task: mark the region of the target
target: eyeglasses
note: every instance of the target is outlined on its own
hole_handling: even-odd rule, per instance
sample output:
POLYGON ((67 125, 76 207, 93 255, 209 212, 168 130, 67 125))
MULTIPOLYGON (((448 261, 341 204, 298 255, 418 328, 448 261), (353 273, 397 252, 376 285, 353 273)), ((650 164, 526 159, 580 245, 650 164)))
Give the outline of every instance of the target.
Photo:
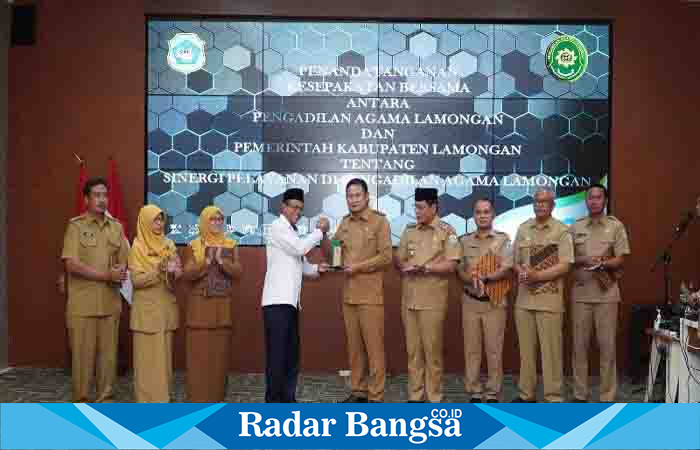
POLYGON ((304 208, 303 202, 302 204, 294 204, 284 203, 285 207, 290 209, 294 211, 302 212, 304 208))

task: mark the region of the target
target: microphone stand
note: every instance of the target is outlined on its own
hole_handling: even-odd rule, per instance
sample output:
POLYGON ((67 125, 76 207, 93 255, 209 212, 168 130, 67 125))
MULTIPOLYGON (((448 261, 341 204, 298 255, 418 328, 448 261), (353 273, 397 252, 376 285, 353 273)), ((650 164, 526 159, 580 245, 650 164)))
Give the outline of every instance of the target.
POLYGON ((654 273, 660 264, 663 264, 664 287, 665 305, 672 305, 671 294, 671 274, 670 269, 672 258, 672 252, 673 246, 685 233, 688 227, 695 219, 697 215, 689 212, 675 228, 675 230, 671 240, 666 246, 661 254, 657 258, 650 271, 654 273))

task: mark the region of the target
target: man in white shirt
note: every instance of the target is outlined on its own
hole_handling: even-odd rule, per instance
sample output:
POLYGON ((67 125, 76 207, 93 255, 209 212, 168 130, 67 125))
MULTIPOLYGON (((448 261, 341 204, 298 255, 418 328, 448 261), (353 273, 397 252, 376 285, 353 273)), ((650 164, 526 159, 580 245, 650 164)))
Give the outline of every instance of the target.
POLYGON ((327 269, 327 264, 314 265, 307 261, 305 255, 322 240, 329 227, 328 219, 320 218, 316 229, 305 238, 300 238, 297 233, 296 225, 302 213, 304 204, 304 191, 294 187, 284 192, 280 217, 271 224, 267 236, 266 244, 267 266, 262 299, 266 354, 266 402, 287 403, 297 402, 295 396, 299 367, 298 309, 303 276, 316 278, 327 269))

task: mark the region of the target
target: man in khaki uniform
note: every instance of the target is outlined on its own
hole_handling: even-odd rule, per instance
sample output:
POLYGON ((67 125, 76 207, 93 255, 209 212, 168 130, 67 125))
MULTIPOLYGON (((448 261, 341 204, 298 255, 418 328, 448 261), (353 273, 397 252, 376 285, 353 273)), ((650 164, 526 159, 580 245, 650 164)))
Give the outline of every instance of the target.
POLYGON ((618 305, 621 300, 619 287, 617 281, 626 255, 630 254, 629 242, 624 225, 617 218, 604 214, 607 201, 607 191, 604 186, 597 184, 588 188, 586 195, 586 203, 589 213, 587 217, 578 220, 571 228, 571 234, 574 242, 575 258, 575 266, 572 290, 573 310, 573 359, 575 390, 575 402, 585 402, 588 398, 588 353, 592 327, 594 328, 600 352, 600 402, 614 402, 617 390, 616 339, 618 305))
POLYGON ((345 278, 343 293, 343 310, 351 372, 351 381, 352 393, 344 402, 382 402, 384 397, 385 376, 384 327, 383 285, 384 269, 391 263, 392 253, 392 246, 389 223, 384 214, 369 208, 369 195, 366 181, 359 179, 351 179, 346 186, 346 199, 350 213, 343 218, 333 238, 342 241, 342 249, 345 278))
POLYGON ((527 221, 518 228, 513 249, 514 267, 520 283, 514 313, 520 348, 520 358, 519 397, 513 402, 535 402, 537 381, 536 364, 538 339, 541 352, 544 384, 544 399, 548 402, 561 402, 562 366, 562 318, 564 311, 563 297, 566 275, 574 261, 572 240, 566 225, 551 216, 555 203, 553 191, 540 188, 534 195, 534 206, 535 218, 527 221))
POLYGON ((113 393, 113 386, 116 376, 118 333, 121 308, 121 299, 118 290, 120 282, 126 279, 126 265, 129 248, 120 223, 106 213, 108 201, 108 190, 106 181, 100 178, 87 180, 84 190, 87 212, 70 220, 65 234, 62 256, 66 267, 68 294, 66 317, 72 356, 73 402, 87 402, 91 380, 95 371, 97 380, 97 402, 111 401, 113 393))
POLYGON ((402 234, 396 262, 402 276, 402 318, 405 330, 408 361, 408 392, 409 402, 440 402, 442 398, 443 344, 443 331, 447 308, 449 276, 454 273, 457 264, 461 257, 461 248, 456 234, 452 226, 440 220, 437 214, 438 202, 437 190, 430 188, 417 188, 415 192, 415 207, 417 223, 408 225, 402 234))
POLYGON ((502 389, 503 375, 502 355, 505 329, 507 301, 497 305, 493 304, 485 292, 485 285, 512 275, 512 256, 510 239, 507 234, 493 229, 494 210, 492 202, 486 198, 475 201, 473 209, 473 216, 478 230, 461 237, 460 241, 463 257, 458 267, 458 274, 464 282, 464 291, 462 307, 462 317, 464 341, 465 369, 465 391, 471 395, 471 402, 498 402, 497 398, 502 389), (499 259, 497 270, 478 278, 474 272, 480 259, 490 252, 499 259), (488 368, 488 380, 486 386, 482 386, 480 377, 482 353, 485 349, 488 368))

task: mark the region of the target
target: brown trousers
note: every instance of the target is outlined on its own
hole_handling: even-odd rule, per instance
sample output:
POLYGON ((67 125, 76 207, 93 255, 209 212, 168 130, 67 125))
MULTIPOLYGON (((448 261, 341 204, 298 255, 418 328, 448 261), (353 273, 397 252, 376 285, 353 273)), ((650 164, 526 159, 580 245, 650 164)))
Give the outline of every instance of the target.
POLYGON ((475 311, 471 305, 463 303, 462 318, 464 342, 465 370, 465 391, 475 398, 496 399, 502 389, 503 377, 503 365, 502 360, 504 336, 506 319, 506 308, 491 308, 486 311, 475 311), (482 358, 482 350, 485 350, 488 373, 488 379, 484 388, 481 382, 480 377, 482 358))
POLYGON ((186 387, 187 397, 190 402, 207 403, 223 402, 225 397, 227 376, 230 364, 232 344, 232 331, 231 327, 207 328, 195 328, 187 327, 186 332, 186 354, 187 366, 186 387))
POLYGON ((172 344, 174 332, 170 330, 156 333, 133 332, 133 351, 134 387, 135 401, 141 403, 166 403, 170 401, 170 388, 172 384, 173 373, 172 364, 172 344))
POLYGON ((592 329, 594 327, 600 354, 600 402, 614 402, 617 391, 616 342, 616 333, 618 309, 618 303, 590 303, 574 302, 572 315, 574 340, 572 364, 574 368, 575 397, 580 400, 587 400, 589 393, 588 365, 589 347, 592 329))
POLYGON ((384 305, 363 305, 343 304, 343 310, 351 372, 351 383, 353 394, 359 397, 367 398, 371 401, 383 401, 385 385, 384 319, 384 305))
POLYGON ((402 318, 405 330, 408 361, 408 393, 409 401, 417 401, 442 402, 443 343, 444 323, 446 315, 446 309, 432 310, 415 310, 402 306, 402 318))
POLYGON ((520 397, 524 400, 535 400, 537 381, 536 363, 538 340, 541 352, 544 387, 544 399, 548 402, 561 402, 562 374, 562 313, 530 310, 516 307, 514 313, 520 348, 520 368, 519 385, 520 397))
POLYGON ((113 386, 117 376, 117 351, 119 327, 119 315, 92 317, 72 316, 68 318, 68 329, 72 358, 72 367, 71 371, 73 384, 72 401, 77 403, 89 401, 89 391, 93 376, 96 372, 96 386, 97 396, 95 402, 104 402, 111 401, 113 396, 113 386))

